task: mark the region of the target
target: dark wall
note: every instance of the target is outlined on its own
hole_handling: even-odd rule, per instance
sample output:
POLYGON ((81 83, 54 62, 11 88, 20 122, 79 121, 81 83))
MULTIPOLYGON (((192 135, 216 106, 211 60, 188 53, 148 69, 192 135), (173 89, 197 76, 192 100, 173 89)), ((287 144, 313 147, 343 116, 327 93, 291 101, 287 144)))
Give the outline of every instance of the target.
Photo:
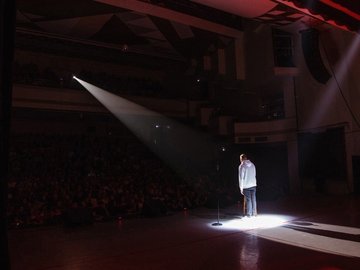
POLYGON ((321 177, 335 179, 346 179, 346 160, 344 128, 340 127, 326 130, 325 132, 315 133, 303 133, 299 134, 299 173, 301 178, 310 178, 321 177))
POLYGON ((288 159, 286 143, 266 143, 264 144, 237 144, 230 147, 227 154, 222 163, 223 165, 222 169, 226 175, 225 179, 234 185, 234 188, 238 188, 238 177, 239 155, 242 153, 246 153, 251 161, 255 164, 257 171, 257 192, 259 200, 269 200, 276 199, 288 193, 289 192, 288 159))

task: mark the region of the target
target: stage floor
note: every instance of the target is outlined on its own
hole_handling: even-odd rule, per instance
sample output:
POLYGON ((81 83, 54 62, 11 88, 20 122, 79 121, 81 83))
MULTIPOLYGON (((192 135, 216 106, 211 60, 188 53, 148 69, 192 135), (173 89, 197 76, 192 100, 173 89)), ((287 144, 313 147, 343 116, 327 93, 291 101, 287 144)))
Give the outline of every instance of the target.
POLYGON ((345 269, 360 269, 360 198, 351 196, 316 196, 307 198, 299 197, 286 198, 273 202, 259 202, 259 216, 248 219, 241 218, 242 210, 240 204, 218 210, 204 208, 180 212, 166 217, 125 219, 120 222, 97 223, 72 229, 61 226, 15 230, 9 230, 9 246, 12 270, 52 269, 57 270, 92 270, 103 269, 108 270, 119 269, 123 270, 146 269, 163 270, 206 269, 299 269, 303 270, 310 269, 328 270, 345 269), (222 226, 212 226, 219 221, 222 226))

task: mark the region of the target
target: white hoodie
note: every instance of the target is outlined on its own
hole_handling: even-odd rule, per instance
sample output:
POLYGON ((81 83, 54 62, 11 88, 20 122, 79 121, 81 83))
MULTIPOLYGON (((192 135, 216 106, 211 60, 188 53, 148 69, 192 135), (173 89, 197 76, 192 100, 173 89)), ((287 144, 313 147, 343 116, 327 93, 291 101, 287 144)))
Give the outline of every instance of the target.
POLYGON ((242 193, 243 189, 254 187, 256 186, 256 169, 254 164, 249 160, 244 160, 239 166, 238 173, 239 171, 238 177, 239 175, 239 184, 240 190, 242 193))

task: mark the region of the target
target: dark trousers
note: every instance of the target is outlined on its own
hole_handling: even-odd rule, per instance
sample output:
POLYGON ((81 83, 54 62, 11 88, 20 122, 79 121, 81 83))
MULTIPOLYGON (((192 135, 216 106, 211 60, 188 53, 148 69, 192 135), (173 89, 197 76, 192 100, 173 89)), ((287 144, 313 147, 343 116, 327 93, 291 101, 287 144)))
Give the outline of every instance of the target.
POLYGON ((256 194, 256 186, 254 187, 243 189, 243 193, 245 197, 246 207, 246 215, 249 216, 255 216, 257 215, 257 211, 256 194))

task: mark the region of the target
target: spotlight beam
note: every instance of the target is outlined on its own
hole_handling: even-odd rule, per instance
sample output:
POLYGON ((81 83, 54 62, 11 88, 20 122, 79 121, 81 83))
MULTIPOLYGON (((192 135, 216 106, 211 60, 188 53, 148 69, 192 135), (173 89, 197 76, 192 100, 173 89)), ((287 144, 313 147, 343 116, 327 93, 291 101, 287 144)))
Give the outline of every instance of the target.
POLYGON ((74 76, 75 79, 87 90, 119 120, 123 123, 145 144, 166 163, 175 169, 186 171, 190 163, 195 168, 205 168, 209 166, 213 160, 216 152, 215 150, 216 146, 211 140, 210 136, 196 132, 185 126, 162 115, 107 91, 82 80, 74 76))
MULTIPOLYGON (((323 95, 318 104, 313 110, 308 122, 305 126, 313 127, 317 127, 321 121, 323 121, 325 116, 331 109, 336 108, 335 104, 336 100, 336 96, 340 95, 344 102, 348 111, 349 111, 355 122, 359 125, 359 122, 354 115, 351 108, 348 103, 340 86, 347 74, 356 53, 359 53, 360 43, 360 35, 355 35, 352 43, 348 49, 345 55, 335 69, 334 71, 329 62, 329 64, 333 77, 330 81, 328 85, 324 90, 323 95)), ((323 44, 323 49, 327 57, 326 49, 323 44)))

